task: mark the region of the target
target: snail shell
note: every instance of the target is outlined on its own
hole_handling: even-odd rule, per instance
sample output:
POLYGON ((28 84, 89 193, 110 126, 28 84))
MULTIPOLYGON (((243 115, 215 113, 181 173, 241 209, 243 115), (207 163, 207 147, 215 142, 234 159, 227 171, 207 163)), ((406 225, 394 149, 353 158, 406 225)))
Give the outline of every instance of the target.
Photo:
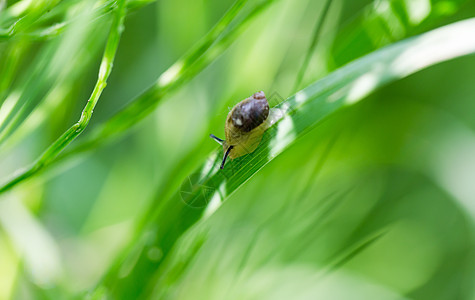
POLYGON ((225 140, 221 140, 213 135, 209 135, 221 144, 222 144, 224 153, 221 169, 223 168, 227 157, 234 159, 254 151, 258 146, 262 138, 263 134, 275 121, 275 117, 269 118, 270 115, 275 116, 274 109, 270 110, 268 102, 263 91, 259 91, 250 97, 239 102, 227 115, 225 126, 225 140))

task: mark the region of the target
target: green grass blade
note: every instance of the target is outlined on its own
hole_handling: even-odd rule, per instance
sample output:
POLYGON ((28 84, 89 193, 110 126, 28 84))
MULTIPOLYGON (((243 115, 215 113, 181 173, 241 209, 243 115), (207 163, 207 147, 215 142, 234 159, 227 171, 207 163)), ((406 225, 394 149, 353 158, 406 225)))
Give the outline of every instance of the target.
POLYGON ((323 8, 322 12, 315 25, 314 31, 311 42, 308 49, 301 67, 298 73, 296 81, 294 87, 293 91, 297 91, 301 84, 307 68, 310 62, 311 57, 316 48, 318 37, 320 36, 324 22, 328 13, 332 0, 327 0, 323 8))
POLYGON ((25 15, 16 20, 6 31, 9 37, 13 36, 20 32, 27 30, 34 22, 40 18, 49 10, 56 6, 59 1, 55 0, 53 1, 32 1, 29 5, 25 15))
MULTIPOLYGON (((78 3, 78 0, 72 1, 63 1, 56 4, 51 2, 45 7, 37 5, 33 7, 28 7, 23 11, 14 8, 13 6, 0 14, 0 26, 5 26, 5 24, 11 24, 5 28, 0 28, 0 42, 7 41, 17 38, 25 38, 35 40, 43 40, 52 38, 64 32, 65 27, 73 22, 75 18, 70 18, 66 21, 62 22, 56 22, 52 25, 45 26, 41 26, 42 23, 47 23, 55 17, 66 15, 68 9, 73 5, 78 3), (23 14, 29 17, 26 20, 23 16, 23 14)), ((117 1, 109 0, 100 5, 96 6, 91 14, 95 16, 93 19, 105 16, 113 11, 117 4, 117 1)), ((128 12, 137 10, 157 0, 130 0, 126 2, 126 8, 128 12)))
POLYGON ((9 189, 18 183, 36 173, 58 156, 60 152, 78 136, 82 133, 88 124, 92 116, 93 110, 99 99, 102 92, 106 85, 109 76, 112 70, 113 62, 123 28, 123 23, 125 16, 125 0, 119 2, 104 53, 100 67, 98 78, 94 89, 83 110, 79 121, 71 127, 58 138, 40 157, 33 165, 24 171, 4 186, 0 188, 0 193, 9 189))

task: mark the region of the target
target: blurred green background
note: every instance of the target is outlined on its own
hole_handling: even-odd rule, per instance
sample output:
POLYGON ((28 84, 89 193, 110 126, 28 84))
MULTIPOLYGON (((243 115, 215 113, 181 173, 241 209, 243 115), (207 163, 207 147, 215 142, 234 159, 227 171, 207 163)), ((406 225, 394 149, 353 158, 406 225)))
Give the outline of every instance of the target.
MULTIPOLYGON (((154 216, 154 209, 173 198, 169 197, 219 147, 207 136, 211 133, 224 138, 224 119, 232 106, 260 89, 272 96, 271 106, 349 62, 392 43, 464 19, 475 17, 475 2, 468 0, 333 0, 325 14, 326 1, 304 0, 247 1, 243 12, 262 3, 271 2, 255 15, 205 69, 167 93, 154 111, 136 125, 83 151, 76 151, 35 176, 0 194, 0 299, 73 299, 78 298, 151 299, 475 299, 475 55, 470 55, 442 63, 381 88, 362 101, 331 114, 243 184, 210 216, 195 208, 163 218, 154 216), (159 228, 186 224, 166 238, 168 251, 155 247, 145 250, 141 245, 157 238, 145 230, 150 222, 159 228), (146 256, 151 264, 144 269, 134 269, 139 256, 146 256), (310 47, 320 19, 324 18, 314 48, 310 47), (298 75, 304 67, 305 75, 299 84, 298 75)), ((78 119, 95 83, 117 1, 64 0, 60 1, 0 1, 0 177, 3 184, 20 169, 31 163, 78 119)), ((129 0, 124 28, 110 78, 85 132, 74 143, 80 142, 151 85, 169 67, 198 43, 235 2, 225 0, 129 0)))

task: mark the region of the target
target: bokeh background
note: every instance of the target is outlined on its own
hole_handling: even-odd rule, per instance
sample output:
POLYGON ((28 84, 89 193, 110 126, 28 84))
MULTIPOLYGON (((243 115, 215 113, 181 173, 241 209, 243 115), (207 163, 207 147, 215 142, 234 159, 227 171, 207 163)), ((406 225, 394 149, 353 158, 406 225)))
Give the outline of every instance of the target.
MULTIPOLYGON (((326 0, 277 0, 258 13, 223 53, 192 79, 166 95, 154 111, 135 126, 84 151, 78 151, 0 195, 0 299, 65 299, 106 296, 108 288, 118 285, 111 273, 127 279, 134 287, 108 296, 117 299, 157 298, 166 299, 475 299, 475 55, 470 55, 436 65, 376 91, 362 101, 334 113, 255 174, 223 203, 213 215, 201 218, 181 234, 170 239, 170 247, 159 274, 127 273, 133 267, 136 227, 149 219, 152 206, 168 200, 161 190, 179 190, 182 182, 219 147, 208 136, 210 132, 224 138, 224 121, 231 106, 259 90, 285 98, 349 62, 385 46, 459 20, 475 17, 475 2, 466 0, 333 0, 325 14, 326 0), (325 16, 314 48, 309 52, 318 23, 325 16), (307 69, 299 84, 298 73, 307 69), (310 60, 302 66, 308 53, 310 60)), ((113 1, 66 0, 62 1, 0 1, 0 177, 5 183, 15 172, 33 162, 63 132, 76 122, 93 88, 112 19, 113 1), (7 35, 5 30, 22 17, 26 24, 13 35, 7 35), (28 23, 37 6, 48 5, 39 21, 28 23), (56 32, 55 24, 68 23, 56 32), (97 15, 97 7, 107 7, 97 15)), ((130 4, 113 70, 87 130, 74 142, 79 142, 157 80, 165 70, 199 42, 235 1, 221 0, 129 1, 130 4)), ((164 258, 160 248, 145 253, 153 263, 164 258)), ((157 227, 183 221, 167 218, 158 220, 157 227)))

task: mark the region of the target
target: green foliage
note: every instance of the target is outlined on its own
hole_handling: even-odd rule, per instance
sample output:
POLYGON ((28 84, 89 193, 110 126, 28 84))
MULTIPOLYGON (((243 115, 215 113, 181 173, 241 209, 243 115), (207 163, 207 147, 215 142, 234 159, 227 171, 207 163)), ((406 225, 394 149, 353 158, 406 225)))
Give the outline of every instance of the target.
POLYGON ((4 180, 0 188, 0 299, 48 299, 69 298, 116 299, 473 299, 474 256, 473 205, 475 107, 473 103, 475 4, 465 0, 292 1, 288 0, 180 1, 122 0, 0 1, 0 175, 4 180), (265 91, 278 121, 266 131, 257 151, 230 161, 220 170, 222 152, 208 136, 212 132, 221 137, 228 108, 258 90, 265 91))

